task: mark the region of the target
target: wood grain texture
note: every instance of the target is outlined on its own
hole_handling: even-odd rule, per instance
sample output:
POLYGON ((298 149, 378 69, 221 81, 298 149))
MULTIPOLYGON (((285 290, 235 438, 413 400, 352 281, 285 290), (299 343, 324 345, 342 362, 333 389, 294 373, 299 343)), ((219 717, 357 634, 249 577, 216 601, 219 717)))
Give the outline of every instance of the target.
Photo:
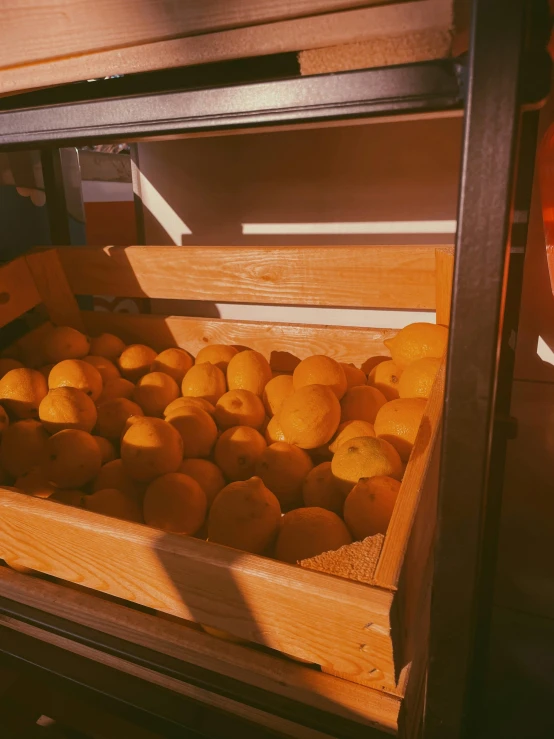
POLYGON ((448 326, 450 322, 450 316, 452 293, 452 289, 454 266, 454 248, 443 247, 435 250, 436 276, 436 323, 448 326))
POLYGON ((339 361, 353 363, 359 366, 370 357, 391 355, 383 342, 396 334, 396 330, 349 327, 270 323, 186 317, 144 315, 83 311, 84 324, 89 334, 96 335, 106 331, 114 332, 128 343, 146 343, 159 351, 172 346, 181 346, 195 356, 200 349, 211 343, 220 343, 246 346, 261 352, 269 361, 275 371, 290 372, 300 360, 313 354, 324 353, 339 361))
POLYGON ((396 4, 357 9, 251 26, 199 35, 64 57, 10 68, 9 72, 0 73, 0 94, 93 78, 100 78, 116 74, 127 74, 272 54, 291 52, 367 40, 375 35, 384 36, 399 33, 399 28, 405 32, 418 32, 429 26, 431 16, 433 25, 448 26, 451 10, 442 0, 421 0, 417 3, 396 4))
POLYGON ((397 588, 391 614, 392 641, 395 647, 395 659, 400 692, 406 693, 407 701, 402 714, 407 737, 416 737, 421 718, 420 714, 424 691, 432 575, 433 547, 435 532, 441 430, 445 369, 443 364, 437 376, 402 483, 375 576, 375 581, 380 584, 386 583, 397 588))
POLYGON ((405 695, 399 719, 400 735, 408 739, 421 739, 421 733, 425 702, 426 675, 428 662, 428 643, 430 623, 430 608, 433 573, 433 546, 435 530, 439 467, 440 461, 440 431, 426 474, 421 503, 417 512, 407 549, 401 579, 398 602, 393 614, 397 621, 397 631, 402 633, 402 664, 407 665, 406 674, 401 676, 402 691, 405 695))
POLYGON ((0 326, 4 326, 33 308, 41 302, 41 298, 24 257, 20 257, 0 266, 0 326))
POLYGON ((223 0, 210 0, 179 2, 168 0, 120 0, 116 4, 109 0, 98 0, 93 4, 76 0, 36 0, 32 3, 15 0, 4 0, 0 5, 3 30, 3 43, 0 52, 0 67, 11 67, 32 62, 78 54, 88 51, 116 48, 268 22, 366 6, 383 2, 383 0, 261 0, 243 0, 239 3, 230 3, 223 0))
POLYGON ((59 325, 67 325, 82 331, 84 327, 80 311, 74 294, 71 290, 66 277, 57 252, 54 248, 34 252, 26 256, 26 262, 33 278, 42 302, 45 306, 52 323, 59 325))
POLYGON ((297 739, 334 739, 331 735, 306 727, 259 709, 168 676, 124 659, 77 642, 57 634, 0 614, 0 626, 29 636, 39 641, 47 643, 117 670, 121 673, 133 676, 179 694, 184 698, 201 703, 216 710, 222 711, 278 733, 277 737, 285 736, 297 739))
POLYGON ((391 731, 396 729, 400 698, 346 681, 333 678, 289 660, 218 639, 180 624, 136 611, 115 603, 102 601, 100 611, 98 599, 92 594, 67 588, 62 585, 26 577, 6 568, 0 568, 0 588, 6 597, 122 639, 212 671, 235 680, 258 687, 278 696, 292 699, 335 716, 391 731))
POLYGON ((396 689, 389 617, 393 593, 385 588, 376 588, 309 571, 192 538, 163 533, 141 525, 124 522, 1 489, 0 494, 0 550, 10 561, 106 593, 187 619, 226 630, 240 637, 317 664, 329 666, 344 675, 380 689, 396 689), (369 620, 377 628, 365 629, 369 620))
POLYGON ((366 40, 323 48, 309 49, 298 54, 302 76, 320 74, 326 74, 394 65, 407 64, 440 59, 450 56, 451 42, 451 30, 449 26, 428 28, 417 32, 412 31, 402 34, 382 36, 366 40))
POLYGON ((426 479, 433 457, 436 453, 436 445, 440 437, 440 428, 442 416, 445 372, 443 365, 439 371, 425 409, 421 425, 409 460, 386 536, 380 560, 375 575, 376 582, 384 586, 396 588, 399 583, 401 573, 414 522, 424 495, 426 479))
POLYGON ((263 247, 150 247, 62 248, 58 251, 71 288, 75 294, 100 294, 127 297, 167 298, 221 302, 255 303, 366 308, 435 309, 435 251, 425 246, 263 247))

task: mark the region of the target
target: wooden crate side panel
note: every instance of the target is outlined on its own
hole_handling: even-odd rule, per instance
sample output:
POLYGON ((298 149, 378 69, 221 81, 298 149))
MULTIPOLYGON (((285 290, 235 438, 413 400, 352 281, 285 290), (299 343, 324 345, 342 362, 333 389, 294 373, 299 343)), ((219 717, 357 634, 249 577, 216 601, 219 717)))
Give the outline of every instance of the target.
POLYGON ((24 257, 20 257, 0 267, 0 328, 6 325, 41 303, 41 297, 37 289, 30 271, 24 257))
POLYGON ((26 262, 34 281, 42 302, 45 306, 52 323, 59 325, 67 325, 82 331, 84 327, 78 304, 67 280, 56 249, 49 249, 34 252, 26 256, 26 262))
POLYGON ((0 550, 11 561, 60 578, 171 614, 226 630, 238 636, 308 661, 328 666, 354 680, 366 682, 374 687, 396 689, 389 620, 393 592, 336 578, 189 538, 163 533, 147 527, 116 520, 3 489, 0 493, 0 550))
POLYGON ((52 328, 53 324, 48 320, 29 331, 11 344, 2 352, 2 356, 12 357, 20 361, 26 366, 33 368, 38 368, 47 363, 43 350, 43 342, 44 338, 52 328))
POLYGON ((75 294, 91 294, 239 303, 431 310, 435 309, 435 249, 424 246, 254 247, 152 247, 104 248, 59 248, 59 254, 71 288, 75 294))
POLYGON ((0 568, 0 588, 5 597, 74 622, 208 670, 231 679, 266 690, 273 694, 294 700, 337 717, 355 721, 368 726, 376 726, 395 732, 400 704, 400 698, 346 681, 333 678, 303 665, 247 647, 221 640, 168 619, 139 612, 119 604, 99 599, 92 594, 42 580, 25 576, 6 568, 0 568))
POLYGON ((428 660, 428 645, 431 595, 433 572, 433 544, 435 531, 440 453, 440 433, 435 447, 426 477, 422 499, 413 528, 406 554, 401 580, 400 597, 392 616, 398 618, 397 632, 403 630, 403 662, 408 664, 405 689, 405 695, 399 720, 401 726, 400 735, 406 739, 420 739, 424 708, 425 689, 428 660))
POLYGON ((353 363, 359 366, 367 359, 374 356, 391 356, 384 344, 385 340, 395 335, 396 330, 332 326, 270 323, 185 317, 172 317, 86 311, 82 313, 86 329, 92 336, 107 331, 114 332, 127 342, 143 342, 160 351, 171 346, 180 346, 194 355, 207 344, 218 343, 247 346, 260 352, 267 357, 274 371, 291 372, 299 360, 314 354, 326 354, 342 362, 353 363))
POLYGON ((93 4, 72 0, 35 0, 31 4, 27 2, 13 2, 2 8, 3 42, 0 52, 0 68, 26 64, 35 61, 51 59, 98 50, 111 49, 257 24, 349 9, 376 4, 382 4, 384 0, 294 0, 243 0, 239 3, 229 3, 224 0, 199 0, 183 2, 163 0, 98 0, 93 4))
POLYGON ((380 560, 375 575, 375 581, 381 585, 394 588, 398 587, 401 572, 414 523, 424 496, 426 479, 439 438, 442 415, 445 369, 444 364, 440 369, 431 392, 407 467, 386 536, 380 560))

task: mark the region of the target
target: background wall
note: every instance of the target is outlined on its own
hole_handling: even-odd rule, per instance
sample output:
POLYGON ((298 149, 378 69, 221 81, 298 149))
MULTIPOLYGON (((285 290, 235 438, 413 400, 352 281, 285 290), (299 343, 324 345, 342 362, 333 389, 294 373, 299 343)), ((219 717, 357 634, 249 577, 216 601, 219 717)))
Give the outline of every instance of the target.
MULTIPOLYGON (((460 117, 454 118, 343 126, 329 128, 190 139, 138 145, 135 155, 134 189, 142 205, 145 244, 224 245, 371 244, 453 244, 462 124, 460 117)), ((154 311, 212 315, 231 318, 357 325, 396 328, 416 319, 418 315, 395 312, 231 305, 163 304, 153 300, 154 311)), ((433 314, 423 314, 422 320, 434 320, 433 314)))

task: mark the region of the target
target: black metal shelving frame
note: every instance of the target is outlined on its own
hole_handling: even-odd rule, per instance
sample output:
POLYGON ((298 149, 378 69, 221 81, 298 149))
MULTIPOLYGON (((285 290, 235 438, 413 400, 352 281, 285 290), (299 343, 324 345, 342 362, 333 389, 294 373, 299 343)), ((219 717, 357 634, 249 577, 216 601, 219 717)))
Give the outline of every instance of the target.
MULTIPOLYGON (((469 58, 302 78, 294 77, 226 85, 214 75, 186 72, 183 86, 176 71, 76 85, 6 98, 0 104, 0 149, 42 148, 53 243, 62 243, 67 232, 57 153, 60 146, 115 140, 134 141, 211 132, 267 128, 389 116, 463 110, 465 118, 448 365, 445 400, 431 620, 424 739, 476 738, 483 717, 482 692, 490 613, 506 442, 514 425, 509 416, 514 353, 534 161, 539 106, 550 87, 550 61, 546 52, 550 24, 546 0, 474 0, 469 58)), ((130 691, 128 677, 118 677, 81 656, 52 647, 38 650, 32 639, 0 626, 0 655, 113 702, 171 734, 187 726, 173 695, 135 680, 130 691)), ((237 684, 230 686, 206 671, 189 672, 172 660, 100 633, 0 597, 0 614, 104 652, 118 654, 129 661, 227 694, 263 708, 265 698, 237 684)), ((335 727, 315 712, 300 710, 291 700, 280 705, 280 714, 308 727, 336 731, 336 737, 373 736, 373 731, 343 724, 335 727)))

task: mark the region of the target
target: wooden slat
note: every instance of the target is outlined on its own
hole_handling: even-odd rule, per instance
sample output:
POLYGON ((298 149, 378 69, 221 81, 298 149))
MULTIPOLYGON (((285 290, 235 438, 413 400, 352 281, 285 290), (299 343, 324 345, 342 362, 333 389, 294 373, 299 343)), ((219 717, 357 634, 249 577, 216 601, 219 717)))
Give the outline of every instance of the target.
POLYGON ((321 665, 326 665, 354 680, 363 681, 377 688, 396 688, 389 617, 393 593, 385 588, 376 588, 295 567, 191 538, 164 533, 145 527, 0 489, 0 550, 7 558, 24 566, 190 620, 221 628, 243 638, 321 665))
POLYGON ((84 328, 80 310, 74 295, 70 288, 58 255, 55 249, 32 252, 25 258, 42 301, 45 306, 52 322, 58 325, 67 325, 80 330, 84 328))
POLYGON ((368 726, 377 726, 386 731, 396 731, 400 698, 343 680, 338 680, 297 663, 239 645, 223 641, 174 622, 133 610, 121 605, 103 600, 101 604, 93 595, 35 578, 31 579, 6 568, 0 568, 0 589, 5 597, 156 651, 237 681, 263 689, 276 696, 291 699, 339 718, 355 721, 368 726))
POLYGON ((328 74, 354 70, 413 63, 441 59, 449 57, 452 42, 451 25, 447 26, 427 28, 418 32, 410 31, 397 35, 376 37, 360 42, 349 43, 325 48, 309 49, 299 54, 300 70, 302 75, 328 74))
POLYGON ((190 0, 186 2, 174 2, 166 0, 98 0, 93 4, 75 0, 34 0, 34 2, 2 2, 3 43, 0 52, 0 67, 11 67, 44 59, 52 59, 93 50, 116 48, 249 25, 382 3, 383 0, 271 0, 243 0, 239 3, 229 3, 224 0, 190 0))
POLYGON ((418 512, 406 554, 401 602, 396 612, 400 631, 404 625, 403 661, 408 663, 404 700, 399 718, 400 734, 405 739, 421 739, 421 728, 424 715, 426 675, 428 663, 428 646, 431 592, 433 573, 433 552, 431 544, 434 539, 440 455, 440 443, 437 443, 427 472, 421 505, 418 512))
MULTIPOLYGON (((239 702, 200 687, 195 686, 121 658, 77 642, 55 633, 5 616, 0 615, 0 626, 31 637, 39 642, 43 642, 112 668, 124 674, 133 676, 179 694, 185 699, 201 703, 218 711, 222 711, 276 732, 278 737, 291 737, 295 739, 334 739, 331 735, 306 727, 259 709, 239 702)), ((22 736, 18 733, 14 738, 22 736)))
POLYGON ((447 4, 433 0, 425 0, 417 3, 364 8, 265 24, 157 42, 54 59, 12 68, 8 72, 0 73, 0 95, 21 90, 119 74, 128 74, 272 54, 291 52, 368 40, 376 36, 397 37, 400 18, 404 32, 418 32, 430 25, 444 27, 451 25, 449 8, 439 9, 447 4))
POLYGON ((19 257, 13 261, 0 266, 0 327, 9 323, 40 303, 41 299, 34 282, 33 277, 27 265, 24 257, 19 257))
POLYGON ((422 421, 403 479, 402 484, 388 529, 380 560, 375 575, 375 581, 381 585, 392 587, 398 586, 412 529, 424 494, 425 483, 436 445, 440 436, 440 426, 442 417, 445 369, 443 365, 439 371, 425 409, 422 421))
POLYGON ((220 302, 257 303, 368 308, 420 309, 432 310, 435 306, 435 249, 424 246, 265 247, 152 247, 58 249, 72 291, 77 294, 100 294, 127 297, 168 298, 220 302))
POLYGON ((454 263, 454 248, 443 247, 435 251, 436 269, 436 323, 449 326, 450 322, 450 317, 454 263))
POLYGON ((106 331, 114 332, 127 342, 146 343, 159 351, 172 346, 181 346, 195 356, 201 348, 210 343, 220 343, 247 346, 264 354, 275 371, 292 371, 299 360, 313 354, 324 353, 342 362, 354 363, 359 366, 370 357, 391 355, 383 342, 395 334, 396 330, 349 327, 270 323, 186 317, 174 317, 83 311, 84 325, 89 334, 96 335, 106 331))

